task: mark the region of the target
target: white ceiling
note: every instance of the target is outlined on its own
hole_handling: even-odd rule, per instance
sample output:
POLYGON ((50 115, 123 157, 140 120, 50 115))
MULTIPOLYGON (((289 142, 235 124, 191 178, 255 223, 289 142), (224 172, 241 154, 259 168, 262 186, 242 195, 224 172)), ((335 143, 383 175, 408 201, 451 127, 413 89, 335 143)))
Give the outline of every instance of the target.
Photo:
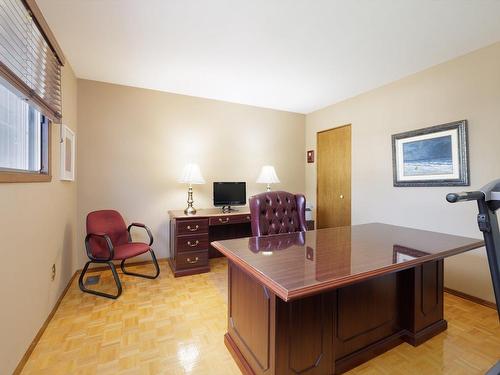
POLYGON ((141 0, 37 0, 77 77, 297 112, 307 113, 390 82, 500 40, 500 0, 141 0))

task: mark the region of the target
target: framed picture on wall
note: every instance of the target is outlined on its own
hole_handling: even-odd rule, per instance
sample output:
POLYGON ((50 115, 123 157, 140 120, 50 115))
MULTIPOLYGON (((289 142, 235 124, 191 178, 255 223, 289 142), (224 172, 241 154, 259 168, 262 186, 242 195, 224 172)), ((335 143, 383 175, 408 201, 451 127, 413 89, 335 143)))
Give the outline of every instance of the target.
POLYGON ((61 125, 60 156, 60 179, 68 181, 74 181, 75 177, 75 134, 70 128, 65 125, 61 125))
POLYGON ((466 186, 470 185, 469 178, 468 145, 467 120, 454 122, 392 135, 393 175, 393 183, 395 187, 413 186, 466 186))

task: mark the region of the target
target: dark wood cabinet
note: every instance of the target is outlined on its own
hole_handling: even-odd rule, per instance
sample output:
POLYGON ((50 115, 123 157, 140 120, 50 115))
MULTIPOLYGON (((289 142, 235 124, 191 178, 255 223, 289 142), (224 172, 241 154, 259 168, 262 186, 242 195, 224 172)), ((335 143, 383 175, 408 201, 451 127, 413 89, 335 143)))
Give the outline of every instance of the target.
POLYGON ((196 220, 171 218, 170 227, 170 256, 169 263, 175 276, 179 276, 205 272, 209 271, 208 260, 208 248, 209 244, 208 229, 208 219, 194 219, 196 220))
POLYGON ((175 277, 196 274, 210 271, 208 259, 221 256, 223 255, 209 244, 213 241, 245 237, 251 237, 250 212, 246 209, 229 213, 224 213, 219 209, 201 209, 194 215, 185 215, 182 210, 177 210, 169 211, 170 221, 170 254, 169 263, 175 277))

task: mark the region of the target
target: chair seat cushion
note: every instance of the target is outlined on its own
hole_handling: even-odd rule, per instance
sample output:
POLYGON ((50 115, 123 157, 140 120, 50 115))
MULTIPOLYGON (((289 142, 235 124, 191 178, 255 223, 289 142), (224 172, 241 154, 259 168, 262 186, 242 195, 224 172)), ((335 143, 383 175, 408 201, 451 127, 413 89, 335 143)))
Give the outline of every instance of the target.
POLYGON ((114 257, 113 259, 117 260, 121 260, 133 257, 147 252, 150 248, 148 244, 136 242, 132 242, 130 243, 124 244, 114 247, 114 257))

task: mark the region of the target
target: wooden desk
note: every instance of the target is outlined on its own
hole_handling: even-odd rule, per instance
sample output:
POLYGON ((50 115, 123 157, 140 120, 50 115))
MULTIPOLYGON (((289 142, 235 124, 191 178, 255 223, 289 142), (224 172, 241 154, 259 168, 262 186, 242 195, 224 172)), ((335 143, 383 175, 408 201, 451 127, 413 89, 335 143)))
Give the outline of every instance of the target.
POLYGON ((225 336, 225 343, 244 374, 338 374, 348 370, 405 341, 416 346, 447 328, 447 323, 443 318, 443 258, 484 246, 480 240, 382 224, 367 224, 355 226, 328 229, 283 235, 222 241, 212 244, 229 259, 228 330, 225 336))
MULTIPOLYGON (((209 271, 208 259, 223 255, 212 246, 210 242, 221 240, 248 237, 252 235, 250 220, 250 212, 248 207, 242 207, 235 211, 224 214, 220 208, 201 209, 194 215, 186 215, 183 210, 172 210, 168 211, 170 219, 170 253, 169 264, 175 277, 201 273, 209 271)), ((314 229, 314 221, 306 221, 307 229, 314 229)))
POLYGON ((251 236, 250 213, 247 207, 227 213, 223 213, 221 209, 199 209, 195 215, 185 215, 183 210, 174 210, 168 211, 170 219, 170 254, 169 263, 175 277, 206 272, 210 270, 208 262, 209 258, 216 257, 221 255, 217 250, 210 245, 212 241, 251 236))

